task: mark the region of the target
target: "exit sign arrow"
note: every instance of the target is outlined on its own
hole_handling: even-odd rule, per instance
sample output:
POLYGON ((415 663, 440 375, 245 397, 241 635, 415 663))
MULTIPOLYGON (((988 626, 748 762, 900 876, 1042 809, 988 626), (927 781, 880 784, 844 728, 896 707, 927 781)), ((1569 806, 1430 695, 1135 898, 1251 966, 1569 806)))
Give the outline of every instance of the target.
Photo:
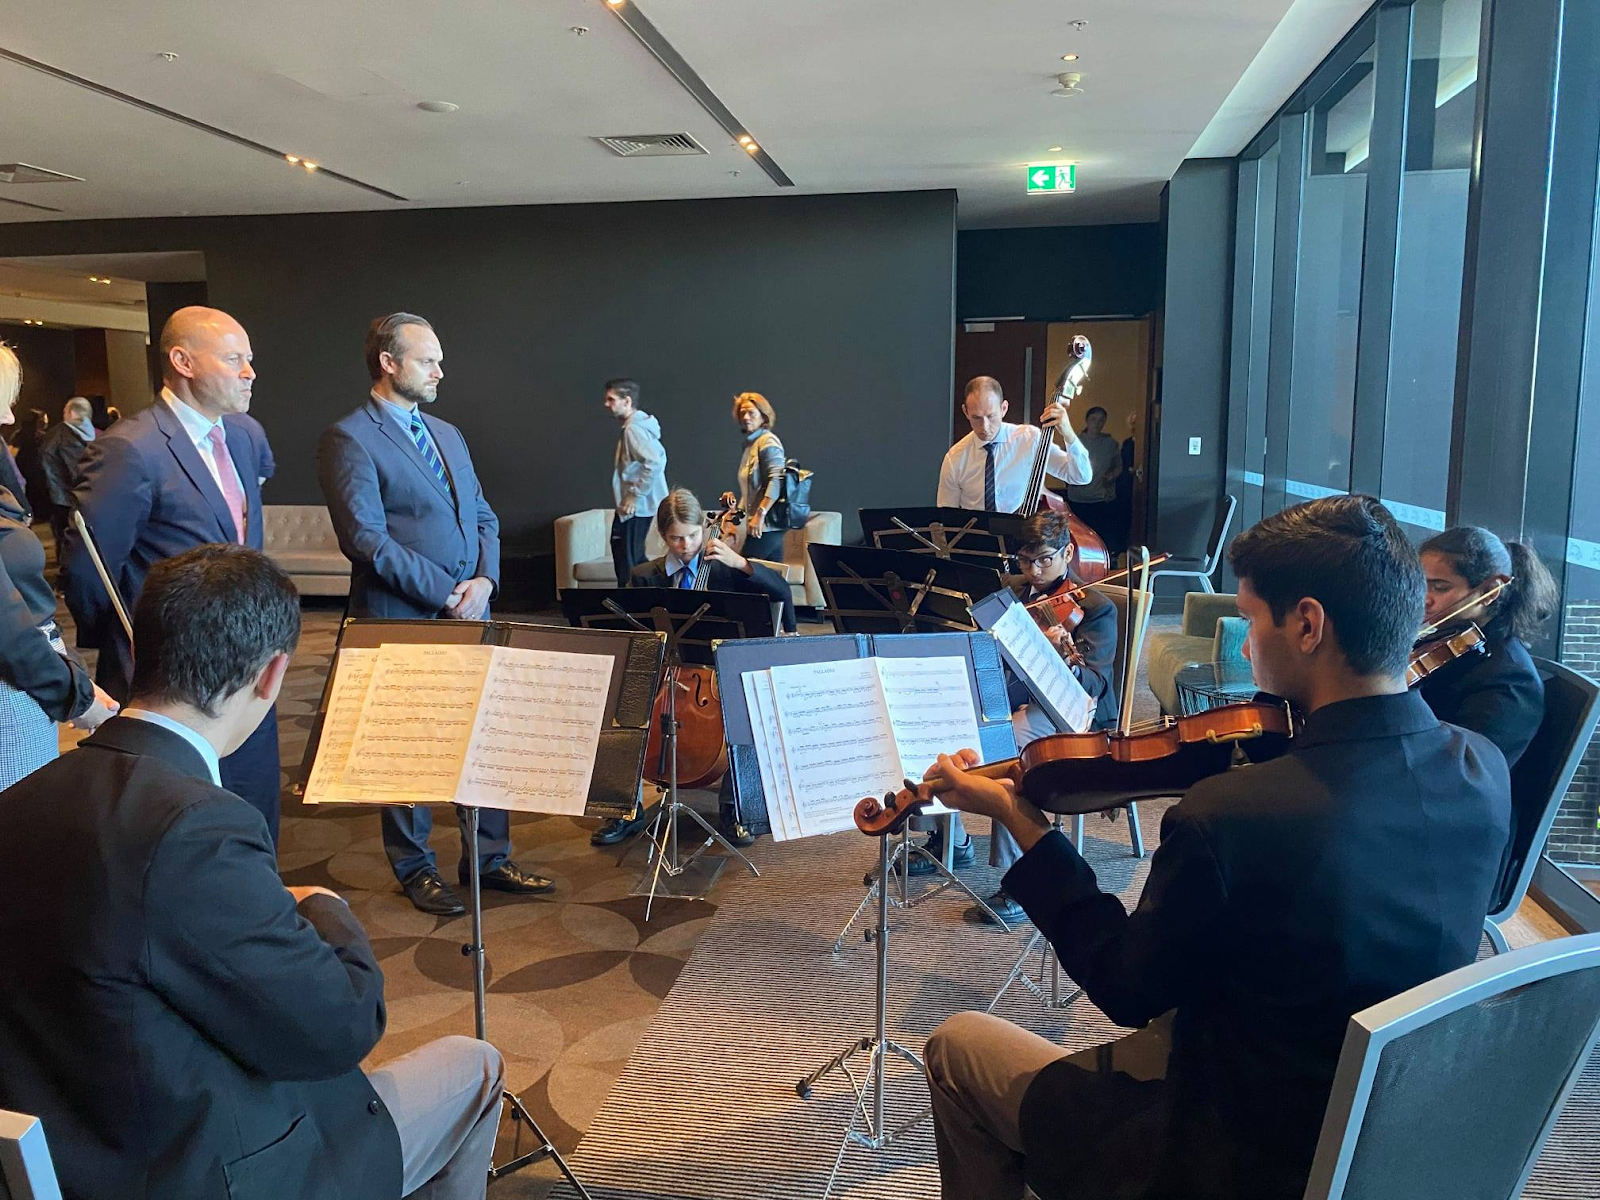
POLYGON ((1059 166, 1052 164, 1031 165, 1027 168, 1026 183, 1026 194, 1069 193, 1076 190, 1076 165, 1059 166))

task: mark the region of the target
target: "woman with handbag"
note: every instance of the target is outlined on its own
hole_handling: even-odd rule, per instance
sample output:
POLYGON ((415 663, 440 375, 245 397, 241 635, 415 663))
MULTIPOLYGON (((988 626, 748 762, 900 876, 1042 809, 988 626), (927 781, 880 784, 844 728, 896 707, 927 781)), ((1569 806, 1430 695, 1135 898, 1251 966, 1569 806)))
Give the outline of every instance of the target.
MULTIPOLYGON (((745 440, 738 467, 739 507, 747 514, 743 539, 738 551, 745 557, 779 564, 783 563, 785 530, 781 505, 786 458, 783 445, 772 430, 776 417, 773 405, 760 393, 744 392, 735 397, 731 413, 745 440)), ((791 604, 784 607, 784 624, 786 632, 794 632, 793 608, 791 604)))

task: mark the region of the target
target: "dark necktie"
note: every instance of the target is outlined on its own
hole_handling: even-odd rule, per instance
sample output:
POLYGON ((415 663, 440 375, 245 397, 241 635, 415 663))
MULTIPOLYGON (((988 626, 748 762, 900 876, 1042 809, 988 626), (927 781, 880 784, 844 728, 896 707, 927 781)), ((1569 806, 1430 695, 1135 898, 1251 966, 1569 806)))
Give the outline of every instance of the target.
POLYGON ((984 445, 986 453, 986 459, 984 469, 984 510, 993 512, 997 510, 995 465, 994 458, 997 442, 992 441, 984 445))
POLYGON ((410 433, 419 450, 440 481, 449 492, 450 484, 442 462, 418 414, 413 411, 410 423, 410 433))

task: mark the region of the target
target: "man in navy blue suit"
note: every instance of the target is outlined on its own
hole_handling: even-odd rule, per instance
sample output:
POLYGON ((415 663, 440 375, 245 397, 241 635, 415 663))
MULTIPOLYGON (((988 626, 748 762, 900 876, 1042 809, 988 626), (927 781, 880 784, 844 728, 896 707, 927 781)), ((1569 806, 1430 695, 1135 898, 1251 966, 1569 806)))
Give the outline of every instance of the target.
MULTIPOLYGON (((261 476, 271 473, 260 460, 265 438, 245 426, 255 376, 248 334, 236 320, 220 310, 196 306, 180 309, 167 320, 159 341, 164 386, 153 406, 116 422, 87 446, 74 483, 74 501, 88 524, 110 576, 131 612, 150 566, 203 544, 232 543, 262 549, 261 476)), ((82 541, 69 529, 62 557, 63 590, 79 631, 79 645, 99 649, 96 681, 119 702, 127 702, 133 653, 82 541)), ((275 706, 248 740, 221 762, 222 786, 263 812, 275 847, 279 829, 280 765, 275 706)))
MULTIPOLYGON (((442 372, 442 349, 432 326, 424 318, 403 312, 374 320, 365 339, 366 362, 373 385, 367 401, 322 433, 318 451, 319 478, 342 550, 352 563, 350 616, 484 620, 498 588, 500 552, 497 518, 485 498, 463 437, 456 427, 421 411, 435 401, 442 372)), ((385 850, 404 892, 420 911, 452 917, 466 911, 461 899, 440 876, 429 838, 432 822, 428 808, 385 807, 380 814, 385 850)), ((477 849, 483 887, 518 894, 546 893, 554 889, 553 881, 527 872, 510 860, 509 813, 487 808, 481 812, 477 849)), ((468 879, 470 848, 463 823, 460 881, 468 879)))

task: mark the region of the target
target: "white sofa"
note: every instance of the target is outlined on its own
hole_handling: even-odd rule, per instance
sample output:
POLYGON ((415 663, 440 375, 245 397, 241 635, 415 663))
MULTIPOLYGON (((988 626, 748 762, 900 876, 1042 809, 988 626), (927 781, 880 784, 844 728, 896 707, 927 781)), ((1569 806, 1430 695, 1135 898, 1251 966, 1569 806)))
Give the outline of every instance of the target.
MULTIPOLYGON (((592 509, 557 518, 554 524, 556 563, 556 592, 572 588, 608 588, 618 586, 610 552, 611 509, 592 509)), ((812 542, 829 545, 840 545, 842 522, 841 513, 815 511, 804 528, 786 533, 783 563, 767 563, 781 573, 790 585, 795 605, 819 607, 825 600, 812 572, 807 549, 812 542)), ((647 557, 660 557, 666 550, 652 523, 646 542, 647 557)))
POLYGON ((347 596, 350 590, 351 565, 340 550, 328 510, 321 505, 265 505, 263 509, 264 552, 288 574, 302 595, 347 596))

